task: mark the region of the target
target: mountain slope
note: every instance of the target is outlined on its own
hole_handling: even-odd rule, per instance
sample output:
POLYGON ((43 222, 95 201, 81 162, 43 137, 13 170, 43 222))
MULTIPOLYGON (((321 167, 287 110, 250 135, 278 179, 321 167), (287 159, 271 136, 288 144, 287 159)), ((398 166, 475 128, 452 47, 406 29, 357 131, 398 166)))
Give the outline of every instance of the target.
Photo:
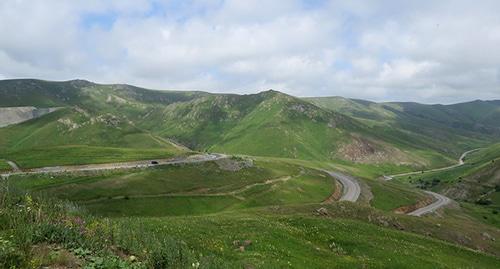
MULTIPOLYGON (((111 94, 121 91, 119 87, 102 86, 108 94, 105 98, 98 89, 102 87, 86 81, 50 82, 35 80, 9 80, 0 82, 1 106, 6 107, 11 104, 23 106, 58 106, 59 110, 19 124, 0 128, 0 155, 6 159, 11 159, 28 167, 33 167, 39 165, 32 160, 33 152, 42 152, 46 155, 46 159, 61 160, 59 154, 64 154, 68 160, 63 160, 65 164, 74 164, 91 162, 116 161, 135 159, 164 158, 184 153, 185 152, 168 141, 156 137, 149 132, 138 128, 127 117, 127 113, 134 113, 141 110, 140 103, 125 103, 123 107, 109 101, 111 94), (135 154, 125 149, 136 149, 139 154, 135 154)), ((44 164, 58 165, 57 162, 44 164)), ((126 100, 114 94, 120 100, 126 100)), ((127 95, 121 92, 122 97, 127 95)))
POLYGON ((500 101, 476 101, 467 103, 451 105, 427 105, 415 103, 379 103, 339 97, 306 98, 305 99, 321 107, 351 116, 371 126, 383 135, 402 138, 418 147, 429 148, 447 155, 459 156, 465 150, 489 144, 500 138, 500 123, 491 119, 500 114, 500 101))
POLYGON ((405 112, 395 104, 381 106, 365 101, 343 100, 345 104, 337 102, 333 105, 323 100, 304 100, 275 91, 269 91, 249 95, 215 94, 196 92, 154 91, 127 85, 102 85, 80 80, 61 82, 52 82, 36 80, 0 80, 0 106, 6 107, 13 106, 62 107, 58 111, 24 123, 0 129, 0 151, 13 152, 52 147, 77 145, 120 148, 145 149, 165 148, 169 152, 179 151, 171 141, 177 141, 195 150, 204 150, 243 154, 316 160, 342 160, 361 163, 389 163, 403 165, 425 166, 446 164, 454 159, 454 155, 473 144, 487 143, 487 137, 469 129, 456 135, 454 127, 438 128, 440 123, 429 121, 405 112), (449 136, 455 138, 451 143, 449 136))

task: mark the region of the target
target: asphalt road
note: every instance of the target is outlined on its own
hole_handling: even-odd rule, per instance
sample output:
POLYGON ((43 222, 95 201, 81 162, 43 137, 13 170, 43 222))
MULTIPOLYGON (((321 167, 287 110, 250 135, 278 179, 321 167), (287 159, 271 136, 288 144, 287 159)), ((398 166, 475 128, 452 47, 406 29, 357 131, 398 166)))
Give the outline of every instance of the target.
MULTIPOLYGON (((447 167, 438 168, 424 171, 424 173, 442 171, 458 167, 464 165, 464 160, 467 155, 480 149, 480 148, 472 150, 463 153, 460 157, 457 163, 457 164, 452 165, 447 167)), ((422 174, 422 171, 417 171, 413 172, 405 173, 387 176, 383 176, 385 180, 392 180, 394 177, 407 176, 419 174, 422 174)))
POLYGON ((356 202, 360 196, 361 190, 360 186, 356 179, 353 178, 347 175, 338 172, 324 171, 326 172, 331 176, 336 179, 341 183, 343 187, 342 194, 340 201, 345 201, 356 202))
POLYGON ((45 174, 50 173, 60 173, 69 172, 90 171, 111 170, 120 169, 143 168, 158 166, 159 165, 165 165, 189 163, 197 163, 217 160, 227 158, 227 156, 222 154, 205 154, 201 155, 194 155, 186 157, 170 159, 149 160, 115 163, 82 165, 66 166, 60 166, 37 168, 26 170, 19 170, 1 174, 0 175, 3 179, 13 175, 45 174))
MULTIPOLYGON (((448 204, 453 200, 447 197, 437 193, 429 191, 424 191, 428 194, 434 197, 436 201, 429 205, 418 209, 407 214, 409 215, 416 216, 421 216, 426 214, 431 213, 444 206, 448 204)), ((424 173, 441 171, 450 169, 458 167, 464 165, 464 160, 466 156, 471 153, 476 151, 480 149, 475 149, 463 153, 460 157, 457 164, 451 166, 424 171, 424 173)), ((406 176, 418 174, 422 174, 422 171, 413 172, 407 173, 388 176, 384 176, 384 180, 390 180, 396 177, 402 176, 406 176)))
POLYGON ((449 198, 440 194, 428 191, 424 191, 429 194, 433 196, 436 200, 435 202, 427 206, 418 209, 407 214, 413 216, 417 216, 419 217, 426 214, 431 213, 440 208, 450 203, 452 201, 449 198))

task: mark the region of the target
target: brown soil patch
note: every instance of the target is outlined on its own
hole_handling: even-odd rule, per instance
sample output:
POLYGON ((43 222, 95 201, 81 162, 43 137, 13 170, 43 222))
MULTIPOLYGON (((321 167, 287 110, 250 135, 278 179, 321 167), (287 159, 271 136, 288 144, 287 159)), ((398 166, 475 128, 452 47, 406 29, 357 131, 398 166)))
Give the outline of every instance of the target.
POLYGON ((401 214, 406 214, 414 211, 420 208, 424 207, 433 203, 434 202, 434 198, 429 196, 429 197, 426 198, 417 202, 416 204, 405 206, 400 207, 394 210, 394 213, 401 214))
POLYGON ((322 203, 326 204, 335 202, 336 201, 340 200, 342 193, 343 188, 341 183, 338 180, 334 179, 333 179, 335 185, 335 189, 333 193, 327 198, 322 202, 322 203))

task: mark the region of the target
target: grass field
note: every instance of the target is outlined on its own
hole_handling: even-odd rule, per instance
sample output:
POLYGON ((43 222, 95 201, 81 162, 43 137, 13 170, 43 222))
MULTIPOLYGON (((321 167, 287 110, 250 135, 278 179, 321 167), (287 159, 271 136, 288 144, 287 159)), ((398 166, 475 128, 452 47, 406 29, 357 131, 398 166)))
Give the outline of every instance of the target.
POLYGON ((410 186, 397 182, 393 182, 373 180, 367 180, 366 182, 370 187, 370 189, 373 195, 373 198, 370 203, 374 207, 382 210, 391 211, 400 207, 416 204, 417 202, 426 198, 425 194, 418 190, 411 189, 410 186))
POLYGON ((223 210, 238 209, 271 205, 295 204, 320 202, 326 199, 334 190, 334 180, 324 173, 310 169, 305 169, 292 164, 272 162, 256 162, 253 167, 249 167, 236 171, 227 171, 217 162, 199 164, 159 166, 153 169, 76 174, 72 175, 48 175, 14 176, 10 181, 13 187, 80 203, 92 212, 99 215, 114 216, 156 216, 202 214, 218 212, 223 210))
POLYGON ((5 161, 7 160, 0 159, 0 171, 7 171, 11 170, 11 166, 5 161))
MULTIPOLYGON (((4 249, 0 254, 0 265, 9 267, 26 268, 33 266, 64 264, 72 260, 99 268, 186 268, 198 263, 200 268, 239 268, 251 266, 257 268, 431 268, 497 268, 500 262, 498 258, 428 237, 386 227, 380 223, 370 223, 384 218, 391 223, 399 223, 370 209, 354 206, 346 211, 345 204, 325 206, 332 216, 316 216, 310 211, 323 205, 315 204, 293 207, 288 206, 249 210, 242 210, 208 215, 153 218, 97 218, 85 214, 77 208, 52 200, 43 200, 29 196, 16 196, 14 192, 5 193, 2 187, 0 208, 3 213, 0 217, 0 236, 4 249), (45 247, 47 255, 33 250, 45 247), (62 250, 68 253, 63 257, 59 256, 62 250), (361 220, 371 215, 372 221, 361 220)), ((399 226, 424 228, 429 225, 425 219, 403 218, 399 226)), ((434 224, 430 229, 439 230, 434 224)), ((449 231, 442 234, 454 234, 449 231)))
MULTIPOLYGON (((453 245, 458 243, 490 253, 500 253, 500 244, 495 241, 485 241, 480 234, 487 232, 495 237, 500 235, 483 224, 475 222, 462 212, 452 214, 445 219, 433 218, 417 218, 384 213, 402 205, 412 204, 422 196, 403 183, 364 179, 374 195, 370 205, 383 211, 351 203, 318 204, 333 192, 334 184, 330 177, 311 168, 332 168, 329 164, 274 158, 255 158, 253 166, 234 171, 228 170, 228 162, 211 162, 200 164, 160 166, 153 168, 58 175, 16 176, 9 180, 11 189, 29 190, 31 194, 51 197, 75 202, 92 215, 85 225, 103 227, 113 230, 112 235, 113 244, 148 264, 155 262, 163 255, 168 256, 169 264, 178 263, 187 266, 200 261, 207 268, 237 268, 247 266, 259 268, 323 268, 327 267, 348 268, 408 268, 412 267, 425 268, 495 268, 499 262, 498 258, 453 245), (316 216, 316 208, 327 207, 328 216, 316 216), (242 252, 240 244, 247 244, 242 252)), ((230 158, 235 163, 245 163, 246 158, 230 158)), ((102 255, 92 251, 93 256, 102 255)))
POLYGON ((494 226, 500 230, 500 200, 499 202, 500 193, 495 193, 493 197, 496 199, 492 205, 487 206, 470 203, 465 202, 461 203, 461 206, 467 214, 482 222, 483 223, 494 226))
POLYGON ((324 268, 328 267, 347 268, 441 268, 447 267, 464 268, 468 267, 485 268, 495 268, 498 264, 498 259, 466 250, 449 244, 412 234, 387 229, 357 221, 342 219, 325 219, 307 216, 266 216, 240 215, 231 215, 177 218, 145 219, 125 219, 117 221, 134 229, 143 229, 154 234, 174 234, 176 238, 184 240, 205 256, 215 255, 227 261, 254 266, 258 268, 324 268), (249 240, 253 243, 241 251, 232 243, 236 240, 249 240), (220 232, 220 227, 224 227, 224 233, 220 232))
POLYGON ((290 163, 306 167, 317 169, 325 169, 335 171, 340 171, 351 175, 355 175, 358 180, 367 184, 370 192, 374 195, 369 204, 376 208, 387 211, 392 211, 400 207, 412 205, 426 198, 425 194, 406 183, 398 182, 388 182, 381 179, 382 175, 412 171, 410 166, 383 164, 379 165, 371 164, 354 164, 339 160, 333 163, 331 162, 311 161, 291 159, 281 158, 256 158, 260 160, 266 160, 268 159, 276 161, 290 163))

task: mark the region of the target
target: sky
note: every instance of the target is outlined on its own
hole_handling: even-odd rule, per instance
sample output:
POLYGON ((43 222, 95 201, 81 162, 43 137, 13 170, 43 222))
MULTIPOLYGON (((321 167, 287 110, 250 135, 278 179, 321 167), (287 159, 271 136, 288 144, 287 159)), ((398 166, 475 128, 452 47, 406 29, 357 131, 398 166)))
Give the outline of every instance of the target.
POLYGON ((406 0, 353 0, 347 1, 329 0, 81 0, 0 0, 0 79, 25 78, 37 78, 51 80, 85 79, 101 83, 126 83, 148 88, 167 90, 198 90, 229 93, 253 93, 273 89, 297 96, 340 96, 378 101, 413 101, 427 103, 452 103, 480 99, 500 99, 500 1, 496 0, 406 0))

